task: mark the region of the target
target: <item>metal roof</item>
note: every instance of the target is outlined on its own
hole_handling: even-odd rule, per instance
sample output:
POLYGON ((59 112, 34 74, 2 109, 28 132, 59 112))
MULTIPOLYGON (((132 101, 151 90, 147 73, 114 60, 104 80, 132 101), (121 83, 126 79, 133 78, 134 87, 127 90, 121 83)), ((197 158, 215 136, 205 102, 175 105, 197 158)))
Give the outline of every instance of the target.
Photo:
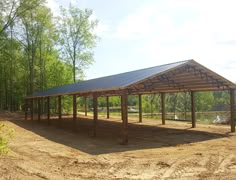
MULTIPOLYGON (((101 91, 105 92, 111 90, 117 90, 127 88, 143 82, 154 77, 158 77, 169 72, 182 67, 190 65, 194 67, 198 65, 197 73, 204 71, 203 73, 204 77, 206 73, 207 80, 203 81, 207 84, 209 83, 209 87, 212 87, 208 79, 214 77, 212 81, 223 82, 223 85, 227 87, 231 86, 235 87, 235 84, 231 83, 231 82, 210 70, 199 64, 193 60, 188 60, 162 65, 148 68, 119 74, 88 80, 72 84, 63 85, 63 86, 56 87, 43 91, 35 93, 26 98, 32 98, 52 96, 60 95, 75 94, 80 94, 92 92, 101 92, 101 91)), ((167 81, 164 84, 171 87, 170 84, 174 80, 170 81, 167 77, 167 81)), ((202 75, 196 79, 200 82, 203 82, 202 75)), ((197 76, 195 70, 192 70, 192 76, 197 76)), ((190 79, 189 83, 191 83, 191 78, 189 77, 185 77, 190 79)), ((186 69, 186 72, 190 75, 190 70, 189 73, 186 69)), ((211 90, 215 90, 215 86, 214 88, 211 90)))
POLYGON ((56 87, 43 91, 32 94, 31 98, 32 97, 38 97, 51 96, 59 94, 71 94, 84 92, 91 91, 102 90, 111 89, 122 88, 138 82, 142 80, 152 76, 163 72, 176 67, 184 64, 190 60, 186 60, 188 61, 184 61, 167 64, 138 70, 133 71, 114 75, 103 77, 98 78, 84 81, 72 84, 63 85, 63 86, 56 87))

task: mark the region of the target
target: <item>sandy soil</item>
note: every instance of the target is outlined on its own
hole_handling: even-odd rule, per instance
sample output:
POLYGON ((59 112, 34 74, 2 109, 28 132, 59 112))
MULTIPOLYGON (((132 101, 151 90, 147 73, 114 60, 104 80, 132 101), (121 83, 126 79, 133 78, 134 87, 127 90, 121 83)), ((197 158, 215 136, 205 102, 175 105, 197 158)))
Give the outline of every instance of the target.
POLYGON ((119 144, 121 135, 121 125, 120 120, 98 120, 97 137, 92 137, 93 127, 93 122, 89 119, 78 119, 76 130, 72 130, 72 119, 64 119, 60 124, 58 120, 53 120, 49 127, 45 121, 38 122, 24 121, 21 115, 13 114, 0 114, 0 123, 4 123, 15 130, 14 137, 10 142, 10 146, 11 150, 8 155, 0 156, 0 179, 53 179, 57 180, 64 179, 168 179, 236 179, 236 133, 230 133, 230 126, 201 125, 197 124, 197 128, 191 129, 189 123, 167 121, 166 126, 160 125, 160 121, 145 121, 141 124, 134 121, 130 121, 129 128, 129 144, 124 146, 119 144))

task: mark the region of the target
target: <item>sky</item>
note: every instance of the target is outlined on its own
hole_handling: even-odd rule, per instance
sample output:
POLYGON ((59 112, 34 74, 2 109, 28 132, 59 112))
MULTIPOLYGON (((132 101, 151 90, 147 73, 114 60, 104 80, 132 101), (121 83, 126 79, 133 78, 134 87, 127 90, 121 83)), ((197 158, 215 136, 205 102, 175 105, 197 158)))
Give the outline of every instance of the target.
POLYGON ((59 6, 68 7, 69 3, 80 8, 89 8, 94 10, 94 18, 99 19, 99 24, 96 30, 97 34, 100 38, 95 49, 94 54, 95 63, 86 71, 86 79, 90 79, 120 73, 150 67, 189 59, 193 59, 199 63, 214 71, 233 82, 236 82, 236 8, 236 0, 47 0, 48 6, 52 9, 54 14, 57 15, 59 11, 59 6))

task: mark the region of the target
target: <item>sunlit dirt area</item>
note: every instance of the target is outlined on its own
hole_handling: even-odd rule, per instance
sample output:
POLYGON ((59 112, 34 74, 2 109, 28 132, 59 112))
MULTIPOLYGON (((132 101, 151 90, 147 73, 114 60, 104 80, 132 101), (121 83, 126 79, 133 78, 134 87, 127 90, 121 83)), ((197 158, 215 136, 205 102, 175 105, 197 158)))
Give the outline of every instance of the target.
POLYGON ((203 125, 197 124, 197 128, 192 129, 190 123, 186 122, 182 122, 166 121, 166 125, 161 125, 161 121, 149 120, 144 120, 142 124, 133 120, 129 120, 129 141, 128 145, 121 145, 122 129, 121 120, 116 119, 104 120, 98 120, 97 137, 93 137, 93 121, 89 118, 78 118, 76 128, 73 128, 72 119, 63 119, 60 123, 57 119, 51 120, 51 125, 48 125, 46 120, 36 121, 24 120, 22 114, 2 113, 0 116, 0 122, 14 129, 14 135, 10 142, 10 150, 8 154, 0 156, 0 179, 89 179, 196 179, 236 179, 236 133, 230 133, 230 127, 223 125, 203 125))

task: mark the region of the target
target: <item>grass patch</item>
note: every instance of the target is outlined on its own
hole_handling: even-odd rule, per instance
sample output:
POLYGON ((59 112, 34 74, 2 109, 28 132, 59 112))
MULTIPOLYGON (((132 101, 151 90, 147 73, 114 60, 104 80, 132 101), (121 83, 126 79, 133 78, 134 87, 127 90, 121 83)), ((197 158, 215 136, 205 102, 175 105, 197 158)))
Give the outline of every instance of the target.
POLYGON ((0 124, 0 154, 7 154, 9 150, 9 141, 13 136, 14 130, 11 128, 4 124, 0 124))

